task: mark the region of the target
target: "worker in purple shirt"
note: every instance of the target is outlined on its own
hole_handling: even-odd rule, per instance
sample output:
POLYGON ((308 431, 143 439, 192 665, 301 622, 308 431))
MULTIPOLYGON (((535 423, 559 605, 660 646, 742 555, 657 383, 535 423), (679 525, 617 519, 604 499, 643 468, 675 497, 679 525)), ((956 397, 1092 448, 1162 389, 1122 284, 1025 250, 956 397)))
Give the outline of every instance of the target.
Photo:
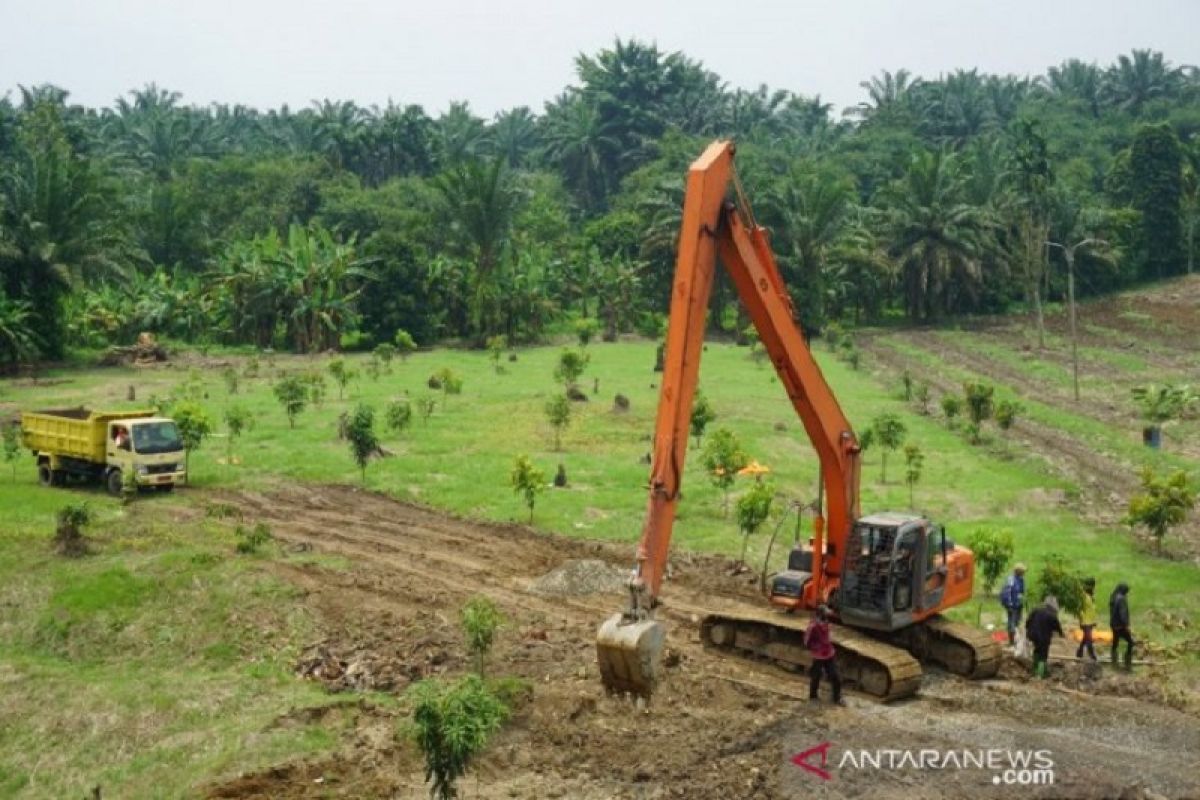
POLYGON ((828 677, 832 687, 832 700, 837 705, 844 706, 845 702, 841 696, 841 680, 836 667, 835 650, 831 638, 828 607, 822 604, 817 610, 804 635, 804 640, 812 656, 812 662, 810 670, 810 703, 818 703, 818 694, 822 673, 828 677))

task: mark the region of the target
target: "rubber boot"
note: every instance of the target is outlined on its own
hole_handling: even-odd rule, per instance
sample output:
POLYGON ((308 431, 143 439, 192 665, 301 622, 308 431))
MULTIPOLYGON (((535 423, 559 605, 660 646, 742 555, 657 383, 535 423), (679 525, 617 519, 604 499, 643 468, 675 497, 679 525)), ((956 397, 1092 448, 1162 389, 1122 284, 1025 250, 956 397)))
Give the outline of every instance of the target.
POLYGON ((1115 668, 1118 664, 1118 655, 1119 643, 1114 639, 1112 646, 1111 653, 1111 663, 1115 668))
POLYGON ((1126 649, 1123 664, 1125 671, 1130 672, 1132 669, 1132 647, 1126 649))
POLYGON ((1045 679, 1047 675, 1047 661, 1035 661, 1034 666, 1034 675, 1041 679, 1045 679))

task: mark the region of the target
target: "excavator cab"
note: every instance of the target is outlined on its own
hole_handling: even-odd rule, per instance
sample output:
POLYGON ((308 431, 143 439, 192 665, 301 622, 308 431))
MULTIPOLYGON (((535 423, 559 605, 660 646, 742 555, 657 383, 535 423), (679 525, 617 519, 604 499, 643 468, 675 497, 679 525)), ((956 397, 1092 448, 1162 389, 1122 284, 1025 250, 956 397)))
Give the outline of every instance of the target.
POLYGON ((892 631, 908 626, 936 612, 942 603, 948 572, 949 543, 942 528, 921 517, 895 513, 881 513, 865 517, 856 522, 846 543, 847 551, 841 565, 843 570, 835 604, 839 619, 844 623, 873 630, 892 631))

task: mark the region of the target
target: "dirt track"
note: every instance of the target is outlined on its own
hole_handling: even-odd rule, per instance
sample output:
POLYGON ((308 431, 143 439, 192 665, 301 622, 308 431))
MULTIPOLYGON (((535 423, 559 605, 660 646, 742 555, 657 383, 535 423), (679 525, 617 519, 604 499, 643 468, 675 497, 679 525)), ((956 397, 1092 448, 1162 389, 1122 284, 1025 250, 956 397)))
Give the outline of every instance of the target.
MULTIPOLYGON (((312 487, 269 494, 237 493, 220 498, 239 507, 248 521, 267 521, 284 545, 344 556, 347 570, 275 563, 281 575, 305 589, 304 602, 328 634, 301 658, 301 669, 331 686, 401 691, 409 681, 431 674, 458 674, 465 666, 456 620, 464 599, 479 592, 494 598, 510 621, 490 661, 492 675, 518 675, 533 682, 533 695, 496 740, 464 788, 466 797, 660 798, 837 797, 1143 796, 1144 787, 1169 797, 1200 797, 1200 718, 1135 698, 1085 695, 1061 685, 1031 685, 1012 668, 1011 679, 972 684, 943 674, 929 674, 917 699, 887 706, 853 696, 847 709, 808 706, 803 679, 768 666, 718 657, 701 648, 691 608, 758 600, 752 582, 731 576, 725 559, 686 555, 676 559, 666 591, 670 644, 680 656, 650 710, 602 696, 595 665, 593 636, 600 621, 620 606, 620 593, 548 597, 528 591, 532 582, 568 561, 594 558, 627 567, 632 547, 540 535, 522 527, 469 522, 344 487, 312 487), (1054 785, 1040 788, 996 788, 991 770, 837 769, 846 752, 877 748, 1048 749, 1054 762, 1054 785), (827 741, 832 778, 827 781, 791 763, 792 755, 827 741)), ((329 711, 296 710, 279 718, 281 726, 320 719, 342 734, 340 754, 321 762, 285 764, 259 774, 229 778, 208 788, 208 796, 237 798, 426 797, 421 759, 412 746, 395 738, 398 713, 365 702, 329 711)), ((1110 691, 1138 692, 1140 683, 1107 679, 1100 683, 1110 691)))

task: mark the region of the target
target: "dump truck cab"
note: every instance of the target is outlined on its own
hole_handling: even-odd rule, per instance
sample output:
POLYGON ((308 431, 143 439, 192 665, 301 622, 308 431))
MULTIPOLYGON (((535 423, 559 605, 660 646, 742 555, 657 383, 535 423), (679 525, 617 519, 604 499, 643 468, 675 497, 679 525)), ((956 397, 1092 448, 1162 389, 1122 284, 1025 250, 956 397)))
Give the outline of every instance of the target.
POLYGON ((133 474, 139 486, 169 487, 184 480, 184 452, 182 442, 175 422, 167 418, 151 417, 143 419, 109 421, 106 439, 106 462, 110 476, 114 469, 119 470, 122 475, 133 474))
POLYGON ((120 494, 129 475, 137 486, 169 490, 186 479, 185 454, 177 426, 173 420, 155 415, 153 411, 103 412, 78 408, 30 412, 22 415, 21 424, 24 441, 36 457, 39 480, 45 486, 62 486, 71 479, 98 480, 104 483, 110 493, 120 494))

